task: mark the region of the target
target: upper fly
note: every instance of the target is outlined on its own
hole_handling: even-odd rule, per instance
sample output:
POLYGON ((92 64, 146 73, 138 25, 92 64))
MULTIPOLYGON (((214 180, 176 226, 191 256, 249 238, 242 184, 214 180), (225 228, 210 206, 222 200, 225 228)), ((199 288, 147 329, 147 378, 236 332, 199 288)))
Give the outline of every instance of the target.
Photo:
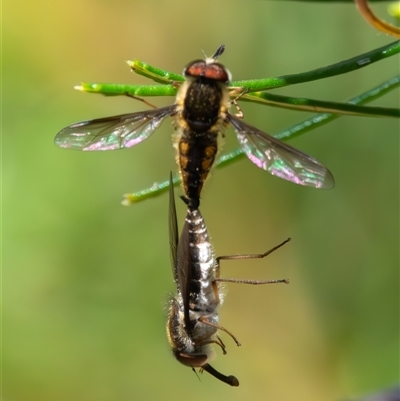
MULTIPOLYGON (((173 85, 180 85, 174 105, 133 113, 75 123, 61 130, 55 137, 55 144, 63 148, 87 151, 112 150, 132 147, 149 137, 168 116, 172 117, 175 130, 174 143, 184 191, 190 208, 195 209, 199 207, 201 190, 210 170, 214 164, 220 148, 219 141, 223 136, 227 126, 231 125, 246 156, 258 167, 276 176, 299 185, 317 188, 333 188, 334 180, 328 169, 318 161, 248 124, 228 111, 232 102, 229 98, 238 92, 229 92, 229 84, 231 80, 231 73, 216 59, 225 51, 222 44, 211 58, 193 61, 186 66, 182 73, 186 80, 181 84, 175 81, 173 85)), ((243 94, 247 88, 242 88, 243 94)))

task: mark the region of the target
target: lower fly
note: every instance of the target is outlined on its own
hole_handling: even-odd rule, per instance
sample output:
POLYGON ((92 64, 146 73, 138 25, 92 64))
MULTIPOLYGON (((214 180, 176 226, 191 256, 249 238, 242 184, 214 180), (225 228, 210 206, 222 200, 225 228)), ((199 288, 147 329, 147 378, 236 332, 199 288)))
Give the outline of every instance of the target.
MULTIPOLYGON (((227 333, 239 347, 239 342, 233 334, 225 328, 219 325, 218 307, 222 302, 222 297, 219 286, 219 282, 233 282, 247 284, 289 283, 287 279, 269 280, 245 280, 220 277, 220 260, 263 258, 279 248, 291 239, 286 240, 274 248, 262 254, 235 255, 215 257, 213 251, 205 222, 199 210, 188 207, 184 224, 180 238, 178 240, 178 228, 173 187, 170 185, 169 229, 171 260, 174 279, 177 289, 177 293, 170 301, 167 328, 167 336, 174 355, 178 361, 194 370, 206 371, 223 382, 232 386, 239 386, 239 381, 234 375, 226 376, 214 369, 208 362, 216 355, 212 345, 218 345, 226 355, 226 346, 218 335, 218 330, 227 333)), ((183 198, 186 203, 190 205, 188 200, 183 198)))

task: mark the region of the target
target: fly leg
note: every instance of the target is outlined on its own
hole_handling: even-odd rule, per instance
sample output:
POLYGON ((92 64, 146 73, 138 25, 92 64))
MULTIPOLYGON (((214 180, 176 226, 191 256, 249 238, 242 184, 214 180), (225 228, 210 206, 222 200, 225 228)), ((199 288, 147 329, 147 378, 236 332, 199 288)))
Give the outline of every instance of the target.
POLYGON ((225 328, 219 325, 211 323, 212 322, 207 321, 205 317, 201 317, 197 320, 204 324, 217 328, 217 329, 225 332, 234 340, 237 345, 237 346, 241 346, 241 344, 233 334, 225 328))
POLYGON ((217 340, 202 341, 198 343, 196 341, 196 345, 201 345, 201 346, 209 344, 216 344, 221 347, 223 354, 226 355, 227 353, 225 345, 219 337, 217 335, 217 340))
POLYGON ((237 111, 238 112, 234 114, 237 118, 243 118, 244 114, 237 102, 238 99, 244 95, 249 92, 249 90, 244 88, 245 87, 234 87, 229 93, 230 97, 234 99, 231 100, 232 105, 234 105, 237 111))
POLYGON ((148 102, 142 98, 138 97, 127 92, 125 92, 125 96, 129 97, 142 102, 146 104, 148 106, 154 109, 158 108, 154 105, 149 102, 148 102))
POLYGON ((265 284, 280 283, 284 283, 288 284, 289 280, 285 279, 271 280, 247 280, 243 279, 223 278, 219 278, 220 270, 220 260, 231 260, 252 259, 263 258, 267 256, 278 249, 291 240, 292 239, 288 238, 280 244, 265 252, 260 254, 242 254, 234 255, 220 256, 216 258, 216 276, 215 281, 222 282, 228 282, 244 284, 250 284, 254 285, 265 284))

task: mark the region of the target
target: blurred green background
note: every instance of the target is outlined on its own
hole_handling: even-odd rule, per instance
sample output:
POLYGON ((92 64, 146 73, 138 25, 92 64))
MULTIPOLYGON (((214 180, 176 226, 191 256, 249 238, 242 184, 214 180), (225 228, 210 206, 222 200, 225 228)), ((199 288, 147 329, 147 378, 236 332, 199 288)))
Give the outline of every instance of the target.
MULTIPOLYGON (((344 117, 289 143, 321 160, 333 173, 337 184, 334 190, 322 191, 299 187, 270 176, 245 160, 215 172, 204 189, 202 211, 210 230, 217 255, 265 251, 290 236, 293 242, 264 260, 223 263, 222 276, 246 278, 290 278, 290 285, 252 286, 229 285, 226 300, 220 311, 221 324, 234 333, 243 345, 239 348, 222 332, 229 353, 214 360, 213 366, 221 372, 238 376, 240 388, 230 388, 205 373, 199 381, 193 373, 172 358, 165 335, 166 303, 174 289, 169 260, 166 194, 125 209, 120 203, 123 193, 136 191, 167 178, 169 170, 176 170, 169 123, 165 123, 152 137, 132 150, 89 154, 55 148, 53 138, 60 129, 76 121, 138 111, 146 106, 127 98, 110 98, 73 91, 73 86, 81 82, 150 83, 131 73, 124 60, 135 58, 178 73, 190 61, 212 53, 223 42, 227 51, 220 59, 237 79, 250 79, 305 71, 350 58, 394 40, 368 27, 351 4, 320 5, 273 1, 101 1, 86 0, 22 2, 3 1, 3 396, 6 401, 89 400, 223 399, 236 400, 337 400, 389 386, 399 379, 399 352, 399 121, 392 119, 344 117)), ((342 101, 379 84, 398 73, 398 58, 394 57, 348 75, 275 91, 283 94, 342 101)), ((304 118, 305 114, 243 103, 245 120, 272 134, 304 118)), ((396 90, 373 105, 397 107, 400 99, 396 90)), ((225 150, 234 149, 238 144, 229 130, 225 150)), ((174 98, 154 98, 149 101, 161 106, 172 103, 174 98)), ((179 202, 178 216, 182 224, 186 209, 179 202)), ((385 17, 386 4, 373 7, 385 17)))

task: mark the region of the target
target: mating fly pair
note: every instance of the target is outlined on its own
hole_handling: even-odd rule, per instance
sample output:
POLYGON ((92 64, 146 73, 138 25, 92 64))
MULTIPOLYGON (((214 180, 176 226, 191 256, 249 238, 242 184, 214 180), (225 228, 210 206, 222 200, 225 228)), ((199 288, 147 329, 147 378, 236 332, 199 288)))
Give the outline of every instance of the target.
POLYGON ((55 138, 55 144, 63 148, 90 151, 112 150, 132 147, 149 137, 168 116, 172 117, 176 133, 174 137, 176 152, 176 159, 179 166, 184 192, 191 208, 195 209, 199 207, 201 190, 210 170, 214 163, 219 151, 219 141, 223 136, 228 125, 232 126, 241 147, 248 158, 258 167, 276 176, 299 185, 320 188, 332 188, 335 182, 328 169, 315 159, 291 147, 250 125, 229 112, 231 104, 231 96, 237 98, 240 93, 246 93, 247 88, 236 88, 229 93, 229 84, 231 80, 231 73, 216 59, 225 51, 222 44, 212 57, 191 62, 183 71, 185 79, 184 83, 173 82, 174 85, 180 85, 174 105, 146 111, 80 122, 62 129, 55 138))
POLYGON ((88 151, 113 150, 133 147, 150 136, 168 116, 172 117, 176 133, 175 140, 176 157, 179 167, 188 208, 181 236, 179 241, 173 187, 170 179, 170 237, 173 274, 178 293, 171 299, 167 328, 168 338, 175 357, 186 366, 206 371, 231 386, 238 386, 239 382, 234 376, 224 376, 209 365, 213 353, 212 344, 218 345, 226 353, 224 344, 217 334, 218 330, 226 332, 239 345, 238 341, 230 332, 219 325, 218 308, 222 300, 219 285, 220 281, 254 284, 264 284, 274 282, 288 282, 284 280, 258 281, 227 279, 219 278, 219 261, 225 259, 244 259, 264 257, 287 242, 281 244, 266 253, 258 255, 240 255, 215 258, 209 240, 207 229, 199 210, 201 190, 218 154, 219 142, 229 124, 233 127, 242 150, 256 166, 293 183, 316 188, 332 188, 333 178, 330 172, 318 161, 251 126, 229 112, 233 97, 246 93, 246 88, 237 88, 229 93, 230 73, 217 59, 225 49, 221 45, 211 58, 193 61, 184 69, 183 74, 186 80, 180 84, 175 103, 169 106, 146 111, 80 122, 66 127, 57 134, 55 142, 58 147, 88 151))
MULTIPOLYGON (((233 334, 219 324, 218 308, 222 301, 223 295, 220 290, 220 282, 231 282, 247 284, 255 284, 288 283, 287 279, 269 280, 245 280, 220 277, 220 260, 229 260, 263 258, 282 246, 291 239, 288 239, 272 249, 262 254, 237 255, 223 256, 215 258, 206 225, 199 210, 188 207, 181 235, 178 240, 178 228, 172 178, 172 174, 170 178, 169 201, 169 229, 171 262, 174 280, 177 288, 177 293, 170 301, 167 328, 167 336, 174 355, 178 361, 194 370, 198 368, 202 371, 204 370, 223 382, 232 386, 238 386, 240 381, 234 376, 225 376, 213 368, 208 362, 216 355, 211 345, 218 345, 222 350, 223 354, 227 354, 225 345, 217 334, 218 330, 226 332, 235 342, 239 347, 240 344, 233 334)), ((182 198, 188 204, 188 199, 182 198)))

